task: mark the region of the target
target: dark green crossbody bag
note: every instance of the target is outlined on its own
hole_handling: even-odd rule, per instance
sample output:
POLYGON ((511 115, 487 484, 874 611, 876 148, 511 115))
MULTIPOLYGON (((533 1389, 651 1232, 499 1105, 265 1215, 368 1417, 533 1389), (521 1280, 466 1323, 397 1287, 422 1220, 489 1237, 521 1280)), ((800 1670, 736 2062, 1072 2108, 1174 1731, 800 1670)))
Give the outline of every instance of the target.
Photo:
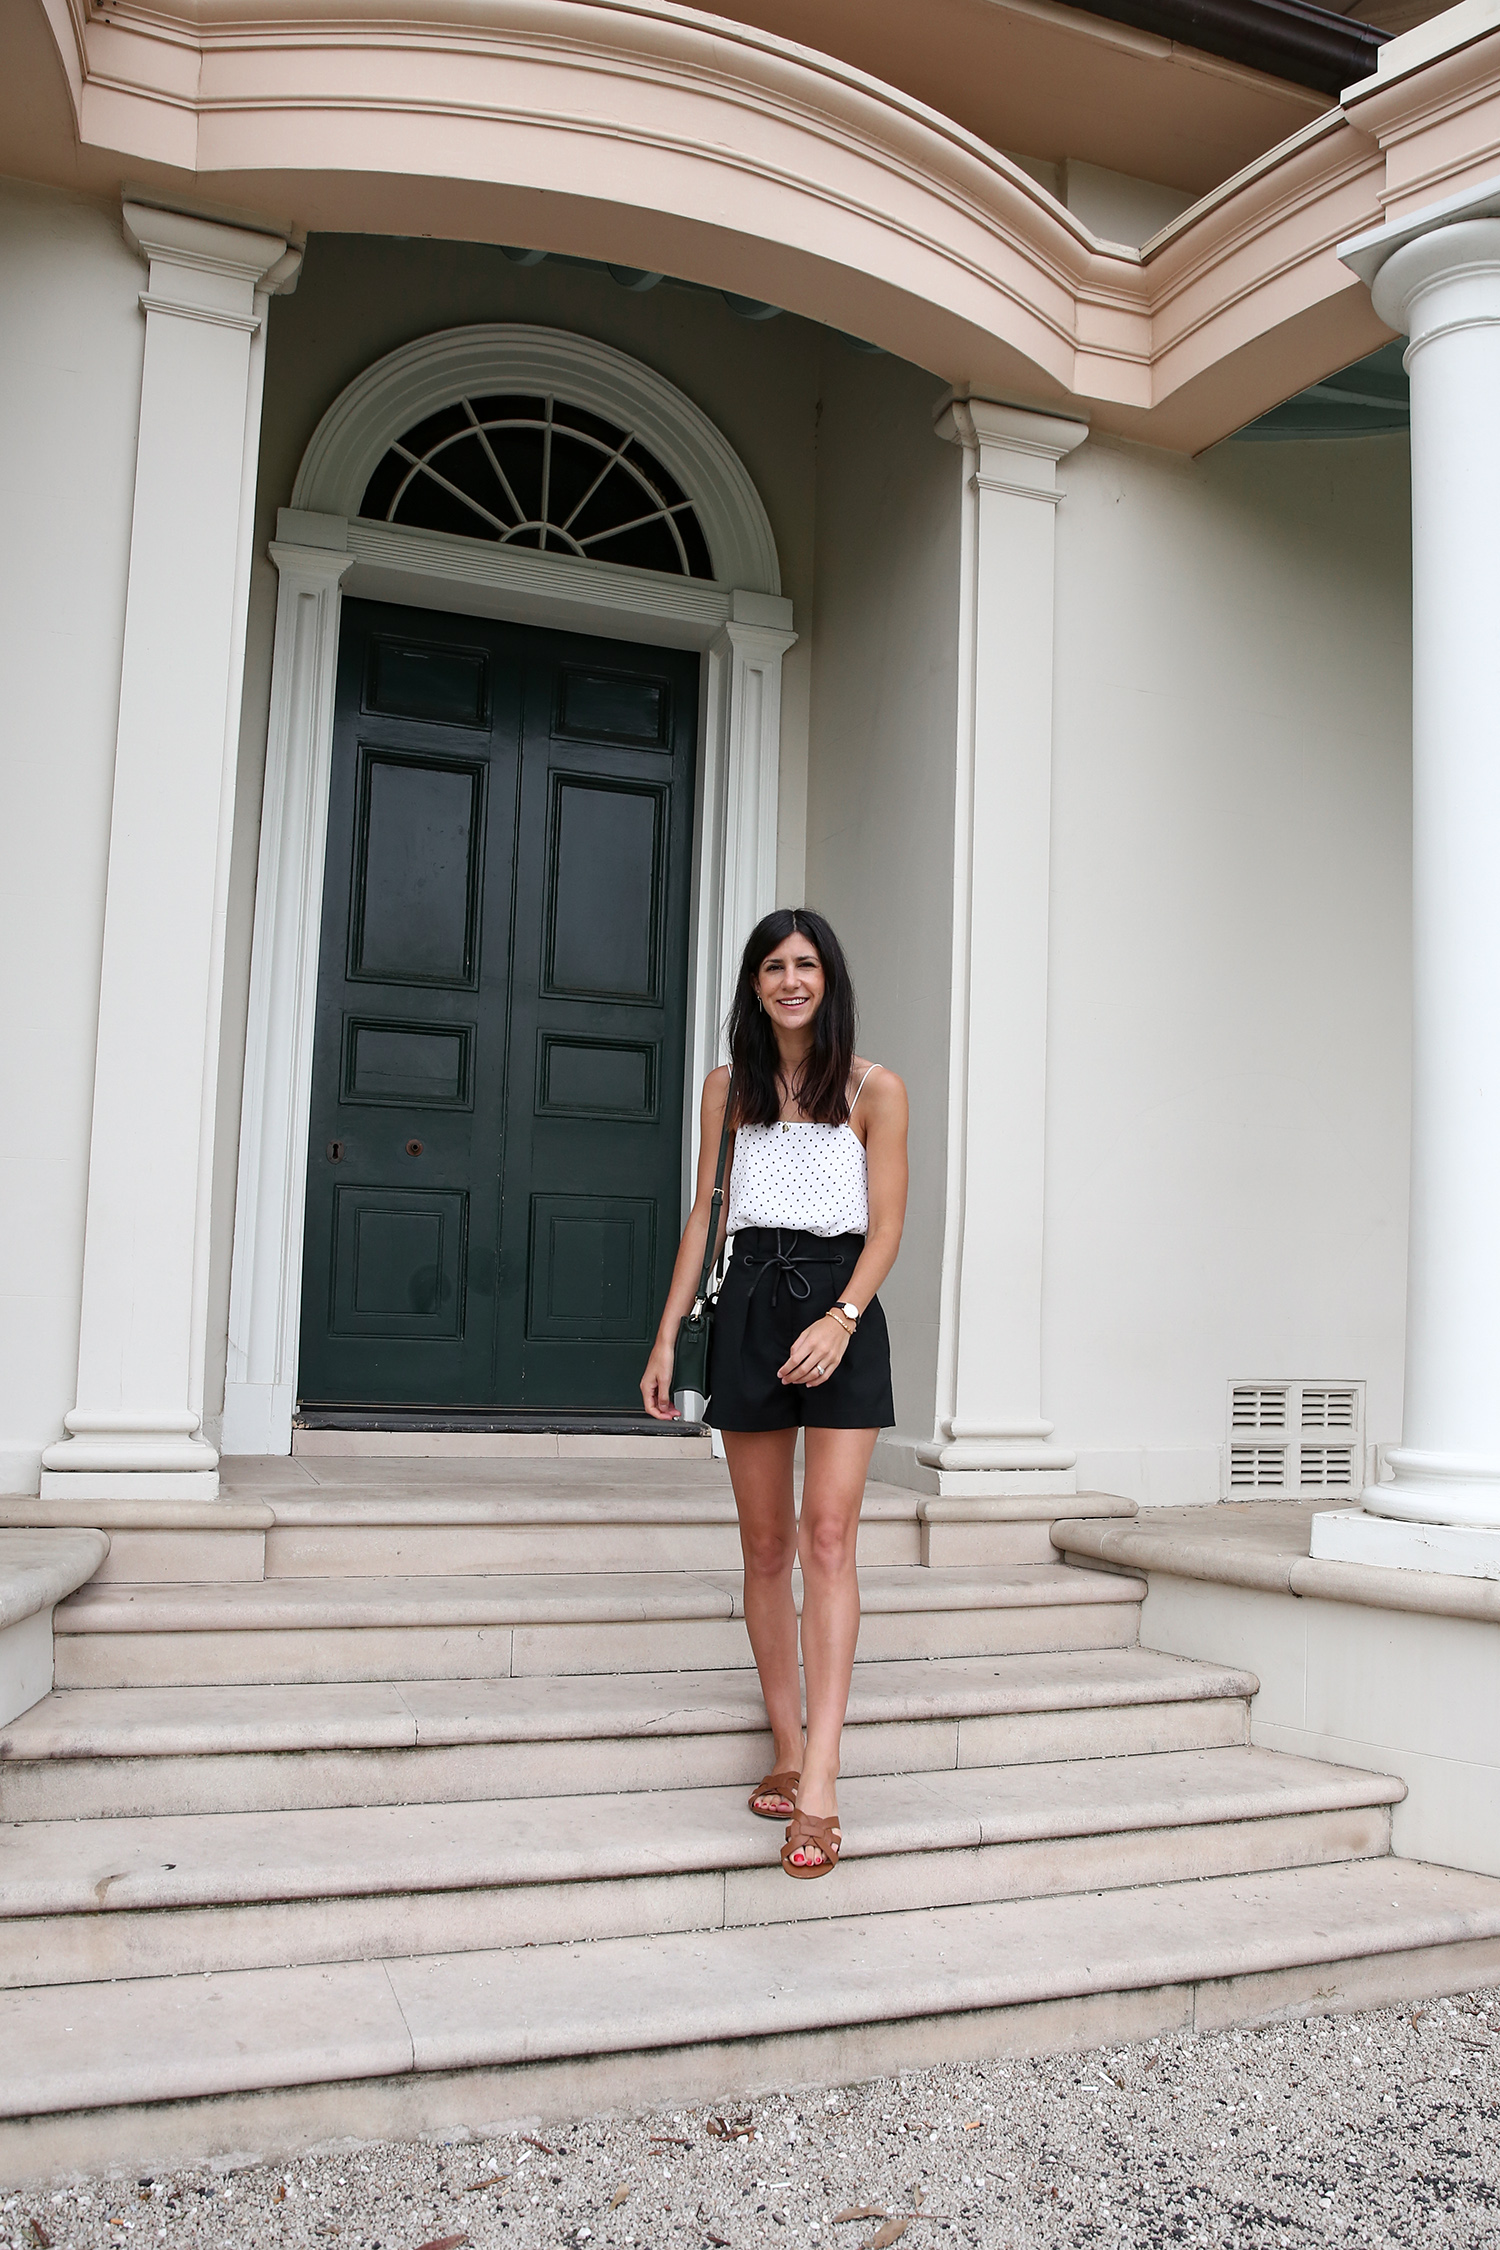
POLYGON ((733 1085, 732 1079, 727 1094, 715 1176, 704 1263, 696 1298, 689 1312, 681 1319, 675 1348, 671 1388, 674 1397, 687 1390, 705 1398, 708 1394, 709 1345, 718 1289, 709 1294, 718 1260, 717 1248, 724 1189, 724 1178, 731 1128, 733 1085))

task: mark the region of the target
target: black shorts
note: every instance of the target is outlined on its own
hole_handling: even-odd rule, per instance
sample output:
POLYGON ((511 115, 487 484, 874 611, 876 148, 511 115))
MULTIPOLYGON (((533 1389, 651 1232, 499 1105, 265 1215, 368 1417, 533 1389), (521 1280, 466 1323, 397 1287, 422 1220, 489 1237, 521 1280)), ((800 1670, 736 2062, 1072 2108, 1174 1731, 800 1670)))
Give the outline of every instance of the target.
POLYGON ((777 1375, 798 1335, 844 1296, 865 1240, 856 1233, 827 1238, 790 1230, 744 1229, 738 1232, 713 1321, 709 1370, 710 1395, 703 1419, 722 1430, 748 1432, 803 1427, 878 1428, 894 1424, 888 1332, 879 1300, 871 1299, 840 1363, 829 1380, 809 1386, 782 1384, 777 1375))

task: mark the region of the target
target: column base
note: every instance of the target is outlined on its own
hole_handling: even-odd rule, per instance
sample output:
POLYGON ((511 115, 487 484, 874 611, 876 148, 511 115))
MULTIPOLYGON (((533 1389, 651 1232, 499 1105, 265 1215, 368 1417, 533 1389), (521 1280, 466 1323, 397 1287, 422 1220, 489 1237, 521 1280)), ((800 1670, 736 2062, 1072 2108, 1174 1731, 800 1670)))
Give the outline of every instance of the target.
POLYGON ((59 1470, 43 1467, 40 1480, 40 1498, 86 1502, 115 1499, 215 1501, 221 1488, 217 1466, 206 1471, 122 1470, 59 1470))
MULTIPOLYGON (((1076 1451, 1049 1442, 1054 1425, 1049 1422, 982 1423, 956 1418, 943 1420, 934 1439, 916 1444, 917 1462, 946 1474, 984 1472, 988 1475, 1025 1475, 1029 1482, 1013 1489, 1038 1489, 1029 1480, 1037 1474, 1068 1479, 1052 1488, 1060 1492, 1076 1491, 1076 1451)), ((978 1489, 1002 1489, 991 1485, 978 1489)))
POLYGON ((1500 1529, 1436 1524, 1403 1520, 1355 1509, 1316 1514, 1312 1520, 1310 1553, 1314 1559, 1468 1578, 1500 1580, 1500 1529))
POLYGON ((1370 1485, 1361 1495, 1362 1508, 1374 1515, 1412 1523, 1460 1526, 1500 1530, 1500 1460, 1489 1457, 1402 1447, 1391 1450, 1386 1457, 1394 1481, 1370 1485))
POLYGON ((88 1500, 124 1498, 212 1500, 219 1493, 218 1453, 198 1435, 201 1417, 192 1409, 136 1410, 79 1409, 64 1417, 68 1436, 43 1450, 40 1487, 42 1497, 88 1500))
POLYGON ((1023 1498, 1074 1497, 1077 1492, 1076 1454, 1029 1436, 1023 1439, 973 1439, 960 1424, 958 1437, 949 1436, 947 1423, 932 1440, 891 1435, 878 1438, 871 1473, 875 1476, 934 1497, 970 1498, 1018 1496, 1023 1498))

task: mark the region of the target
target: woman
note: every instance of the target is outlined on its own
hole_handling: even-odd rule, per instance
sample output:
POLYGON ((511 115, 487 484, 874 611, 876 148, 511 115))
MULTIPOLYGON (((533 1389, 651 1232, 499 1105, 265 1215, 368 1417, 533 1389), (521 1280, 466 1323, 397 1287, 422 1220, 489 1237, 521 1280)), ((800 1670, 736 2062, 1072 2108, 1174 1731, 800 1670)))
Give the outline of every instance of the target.
POLYGON ((730 1183, 724 1232, 735 1240, 713 1327, 708 1420, 721 1430, 736 1500, 745 1570, 745 1616, 774 1742, 773 1768, 749 1799, 753 1814, 788 1822, 781 1864, 797 1880, 831 1873, 841 1846, 835 1782, 860 1617, 855 1544, 865 1482, 878 1428, 894 1421, 887 1330, 875 1293, 896 1261, 907 1195, 907 1097, 900 1078, 854 1054, 855 998, 844 955, 828 922, 808 910, 776 910, 755 927, 743 955, 729 1022, 730 1067, 714 1070, 703 1085, 698 1186, 641 1393, 653 1419, 676 1418, 670 1385, 678 1324, 693 1302, 706 1251, 714 1176, 732 1078, 730 1183), (797 1559, 803 1574, 801 1639, 807 1722, 804 1740, 792 1571, 797 1559), (793 1502, 793 1456, 799 1426, 806 1436, 800 1523, 793 1502))

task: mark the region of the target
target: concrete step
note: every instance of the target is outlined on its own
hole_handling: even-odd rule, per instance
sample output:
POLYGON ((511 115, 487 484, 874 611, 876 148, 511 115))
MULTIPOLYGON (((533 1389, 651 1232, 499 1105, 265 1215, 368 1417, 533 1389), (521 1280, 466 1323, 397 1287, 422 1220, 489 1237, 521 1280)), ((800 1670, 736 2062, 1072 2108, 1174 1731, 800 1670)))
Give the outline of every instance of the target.
MULTIPOLYGON (((276 1580, 142 1586, 90 1584, 59 1606, 54 1617, 56 1684, 65 1687, 318 1681, 468 1679, 743 1667, 747 1651, 739 1573, 685 1572, 276 1580)), ((1128 1576, 1051 1564, 1001 1569, 876 1567, 862 1573, 861 1654, 868 1660, 1125 1646, 1136 1640, 1143 1583, 1128 1576)))
POLYGON ((791 1883, 778 1866, 782 1824, 753 1820, 745 1802, 753 1771, 731 1788, 489 1803, 32 1823, 0 1830, 0 1986, 14 1986, 337 1960, 801 1920, 1210 1876, 1381 1854, 1389 1850, 1389 1809, 1405 1788, 1383 1776, 1247 1748, 850 1780, 840 1788, 846 1852, 835 1881, 791 1883))
MULTIPOLYGON (((621 1461, 356 1459, 341 1461, 226 1461, 217 1501, 0 1497, 0 1527, 104 1530, 111 1542, 95 1583, 133 1585, 260 1580, 267 1577, 488 1576, 669 1570, 738 1570, 740 1555, 737 1519, 726 1469, 720 1461, 683 1461, 648 1445, 644 1457, 621 1461)), ((1056 1562, 1050 1531, 1059 1507, 1073 1519, 1129 1519, 1134 1504, 1109 1495, 931 1498, 875 1480, 866 1486, 857 1545, 863 1566, 1012 1567, 1056 1562)))
MULTIPOLYGON (((443 1801, 721 1785, 763 1772, 771 1751, 755 1672, 747 1669, 669 1674, 561 1675, 499 1680, 57 1690, 0 1734, 0 1815, 9 1820, 443 1801)), ((898 1773, 1239 1745, 1248 1740, 1248 1702, 1258 1682, 1242 1670, 1127 1649, 856 1664, 843 1746, 846 1774, 898 1773)))
POLYGON ((1500 1978, 1500 1881, 1414 1863, 1379 1859, 1103 1892, 868 1916, 849 1914, 783 1927, 772 1952, 762 1929, 741 1928, 309 1966, 23 1990, 0 1997, 0 2049, 28 2060, 0 2081, 0 2175, 15 2182, 128 2164, 133 2171, 230 2152, 281 2152, 338 2136, 390 2136, 745 2095, 786 2083, 846 2079, 980 2055, 1074 2047, 1265 2018, 1282 2010, 1386 2004, 1470 1988, 1500 1978))
MULTIPOLYGON (((600 1489, 600 1479, 579 1474, 547 1491, 502 1490, 488 1493, 344 1492, 280 1498, 266 1542, 266 1577, 381 1577, 679 1571, 739 1571, 741 1560, 737 1513, 723 1473, 692 1491, 600 1489)), ((861 1514, 857 1555, 862 1566, 917 1566, 922 1560, 917 1494, 875 1485, 867 1491, 861 1514)), ((998 1560, 1020 1564, 1055 1563, 1048 1521, 1008 1525, 1008 1551, 998 1560)))
POLYGON ((56 1604, 90 1578, 108 1551, 108 1538, 95 1528, 23 1529, 0 1528, 0 1725, 33 1706, 48 1692, 53 1676, 52 1616, 56 1604))

